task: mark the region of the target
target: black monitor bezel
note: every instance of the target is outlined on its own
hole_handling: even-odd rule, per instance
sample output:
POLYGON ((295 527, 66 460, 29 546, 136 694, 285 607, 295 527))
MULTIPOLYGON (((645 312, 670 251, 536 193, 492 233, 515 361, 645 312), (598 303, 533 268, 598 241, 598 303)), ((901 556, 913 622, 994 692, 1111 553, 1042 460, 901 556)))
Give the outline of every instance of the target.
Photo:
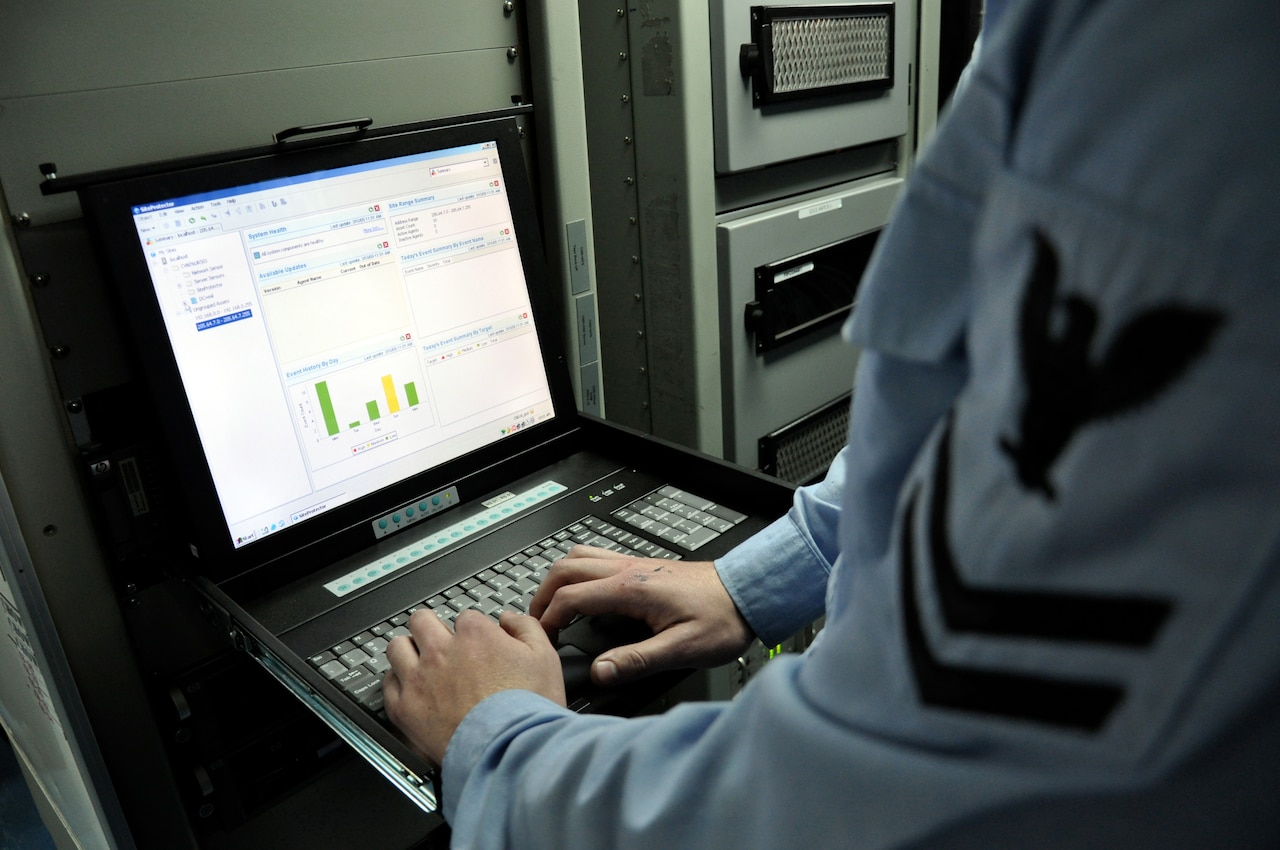
POLYGON ((514 116, 388 129, 302 145, 282 145, 227 155, 213 161, 160 163, 115 179, 87 180, 77 187, 82 209, 104 266, 103 270, 120 311, 128 342, 149 393, 170 460, 185 497, 183 520, 189 533, 182 535, 196 559, 196 572, 217 583, 271 566, 292 576, 307 568, 296 560, 346 556, 375 541, 372 521, 401 505, 450 486, 471 473, 561 438, 577 427, 576 409, 563 348, 563 332, 544 256, 538 212, 521 141, 521 126, 514 116), (496 141, 521 257, 556 414, 554 418, 437 467, 419 472, 313 519, 236 549, 233 545, 172 349, 133 219, 132 208, 154 202, 356 164, 489 141, 496 141))

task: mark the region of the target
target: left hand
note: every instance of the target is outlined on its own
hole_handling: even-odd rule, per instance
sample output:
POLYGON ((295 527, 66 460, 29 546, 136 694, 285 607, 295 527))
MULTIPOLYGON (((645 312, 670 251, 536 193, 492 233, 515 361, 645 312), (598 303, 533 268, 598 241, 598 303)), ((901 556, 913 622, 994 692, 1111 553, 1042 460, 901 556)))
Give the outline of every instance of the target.
POLYGON ((413 638, 397 637, 390 642, 385 655, 391 666, 384 679, 385 708, 392 723, 403 732, 412 748, 434 765, 441 765, 450 739, 467 713, 484 698, 504 690, 525 689, 538 693, 563 706, 566 702, 563 675, 558 656, 537 619, 507 611, 501 615, 500 626, 478 612, 466 611, 457 617, 453 634, 430 610, 415 611, 407 624, 413 638))

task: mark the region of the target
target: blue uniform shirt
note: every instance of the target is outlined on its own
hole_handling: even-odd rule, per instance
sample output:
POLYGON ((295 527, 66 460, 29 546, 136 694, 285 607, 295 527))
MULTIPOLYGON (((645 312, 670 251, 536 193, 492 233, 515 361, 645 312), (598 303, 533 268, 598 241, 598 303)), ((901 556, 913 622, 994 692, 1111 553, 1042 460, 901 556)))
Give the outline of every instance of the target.
POLYGON ((1280 748, 1280 171, 1271 148, 1280 128, 1280 6, 1269 0, 1215 4, 1182 0, 1065 0, 1013 4, 991 34, 882 236, 848 335, 863 348, 848 442, 826 483, 799 493, 792 513, 716 564, 728 589, 757 633, 771 643, 825 610, 823 636, 804 656, 775 659, 733 703, 680 705, 664 715, 630 720, 576 716, 526 692, 502 692, 477 705, 460 726, 443 763, 444 810, 458 847, 1135 847, 1278 846, 1280 833, 1271 780, 1280 748))

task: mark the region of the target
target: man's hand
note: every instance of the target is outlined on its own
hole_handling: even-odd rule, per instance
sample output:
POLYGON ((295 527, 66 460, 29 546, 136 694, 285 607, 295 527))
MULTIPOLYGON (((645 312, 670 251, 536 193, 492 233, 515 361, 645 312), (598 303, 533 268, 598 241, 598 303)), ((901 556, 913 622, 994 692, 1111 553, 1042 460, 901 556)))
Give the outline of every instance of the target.
POLYGON ((552 636, 580 615, 615 613, 643 621, 656 634, 641 642, 605 651, 593 662, 591 676, 600 685, 620 684, 658 671, 687 667, 713 666, 734 659, 755 637, 729 595, 711 562, 688 562, 634 558, 594 547, 576 546, 553 566, 531 603, 530 612, 552 636))
POLYGON ((384 680, 385 707, 390 721, 403 732, 412 747, 434 765, 440 765, 455 730, 472 707, 490 695, 509 689, 532 690, 564 706, 566 701, 562 670, 558 656, 535 618, 508 612, 502 614, 500 627, 478 612, 465 611, 458 616, 453 634, 431 611, 421 610, 413 614, 407 624, 413 638, 397 637, 390 642, 385 655, 391 666, 384 680))

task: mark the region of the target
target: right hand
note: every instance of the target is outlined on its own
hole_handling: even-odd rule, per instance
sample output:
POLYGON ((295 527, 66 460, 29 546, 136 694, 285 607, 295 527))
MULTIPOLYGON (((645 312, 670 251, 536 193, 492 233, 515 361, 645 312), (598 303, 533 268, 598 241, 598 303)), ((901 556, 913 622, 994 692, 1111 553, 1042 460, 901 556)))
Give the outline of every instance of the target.
POLYGON ((579 615, 618 614, 645 622, 655 635, 638 643, 616 647, 601 654, 592 664, 591 677, 599 685, 621 684, 662 670, 720 665, 738 657, 755 636, 730 597, 711 562, 689 562, 629 557, 604 549, 578 545, 552 567, 532 601, 529 613, 538 618, 552 639, 579 615))

